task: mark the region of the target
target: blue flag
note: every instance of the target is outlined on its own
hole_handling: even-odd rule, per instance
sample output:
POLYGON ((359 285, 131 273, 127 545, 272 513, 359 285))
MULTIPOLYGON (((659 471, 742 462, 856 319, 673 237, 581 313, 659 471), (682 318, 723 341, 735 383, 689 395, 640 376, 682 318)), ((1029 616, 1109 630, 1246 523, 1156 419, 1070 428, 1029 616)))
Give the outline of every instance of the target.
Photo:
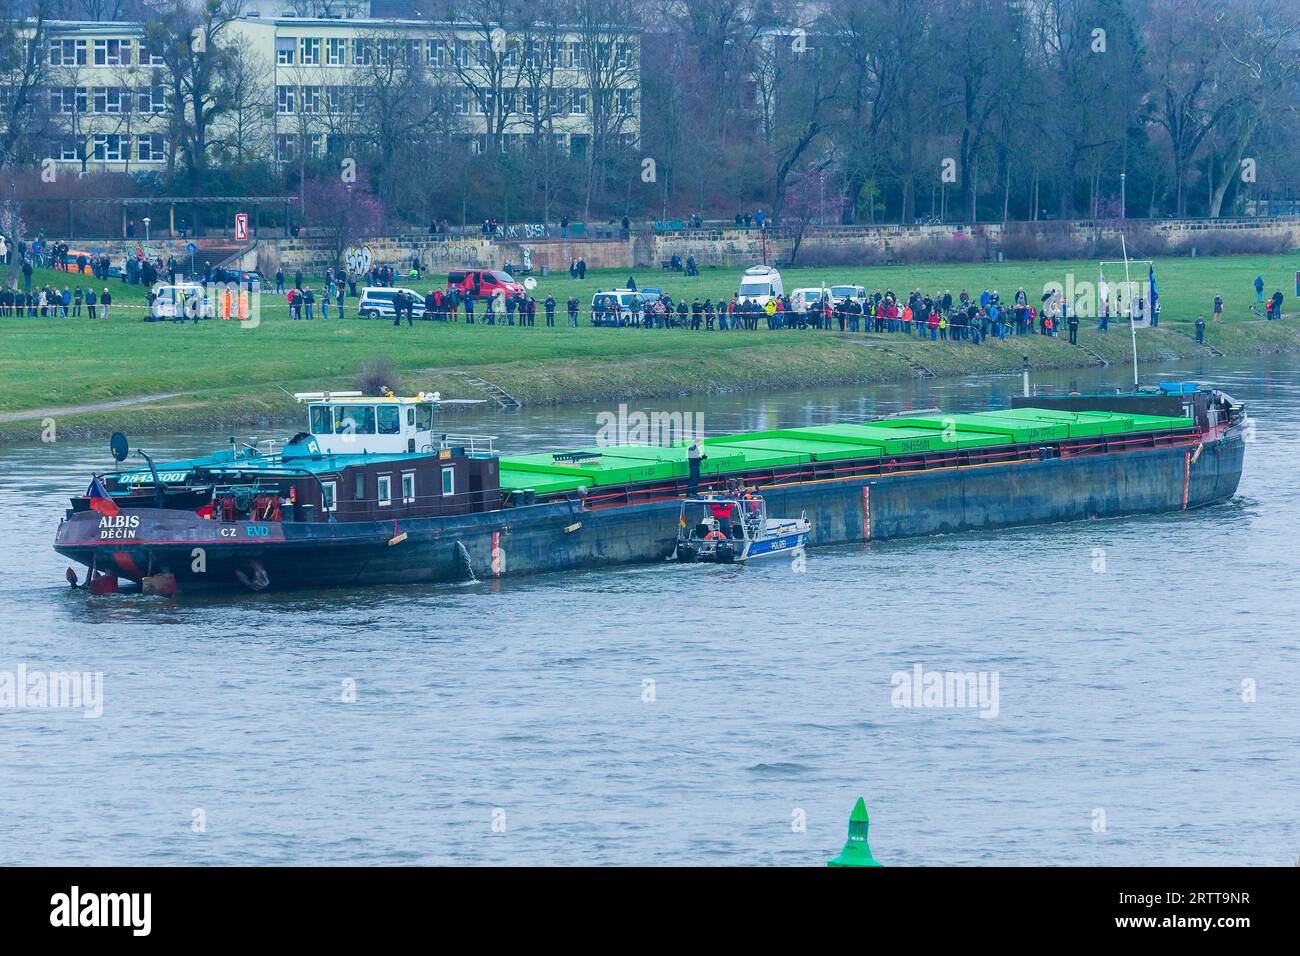
POLYGON ((1158 299, 1158 293, 1153 264, 1149 266, 1149 276, 1150 296, 1151 310, 1153 317, 1156 310, 1156 306, 1158 299))

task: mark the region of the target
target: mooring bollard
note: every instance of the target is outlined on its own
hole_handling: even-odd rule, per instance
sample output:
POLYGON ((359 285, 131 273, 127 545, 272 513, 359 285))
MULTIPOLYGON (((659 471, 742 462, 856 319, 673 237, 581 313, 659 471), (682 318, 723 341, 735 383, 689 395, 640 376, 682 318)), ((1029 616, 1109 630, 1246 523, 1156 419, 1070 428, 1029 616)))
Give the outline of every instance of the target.
POLYGON ((869 818, 864 799, 859 797, 850 816, 847 839, 840 854, 826 863, 829 867, 879 867, 883 866, 873 856, 868 843, 869 818))

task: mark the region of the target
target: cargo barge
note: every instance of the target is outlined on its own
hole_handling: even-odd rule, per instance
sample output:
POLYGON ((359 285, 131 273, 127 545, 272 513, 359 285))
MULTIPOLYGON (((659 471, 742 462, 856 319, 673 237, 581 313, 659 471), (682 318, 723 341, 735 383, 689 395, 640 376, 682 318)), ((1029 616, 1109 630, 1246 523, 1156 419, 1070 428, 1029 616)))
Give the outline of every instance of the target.
MULTIPOLYGON (((94 476, 87 494, 74 497, 56 533, 55 550, 90 570, 85 584, 105 592, 124 582, 163 592, 201 586, 285 589, 441 582, 665 560, 676 549, 681 501, 689 495, 744 486, 762 495, 771 514, 808 516, 810 546, 1192 509, 1222 501, 1234 495, 1243 469, 1245 408, 1218 390, 1178 385, 1152 393, 1024 399, 1009 408, 969 414, 927 414, 706 438, 695 478, 686 447, 619 445, 552 453, 500 455, 493 437, 436 432, 437 397, 314 393, 295 396, 308 407, 308 428, 278 448, 232 445, 207 457, 157 463, 139 451, 147 465, 94 476)), ((127 458, 126 441, 115 435, 115 459, 127 458)))

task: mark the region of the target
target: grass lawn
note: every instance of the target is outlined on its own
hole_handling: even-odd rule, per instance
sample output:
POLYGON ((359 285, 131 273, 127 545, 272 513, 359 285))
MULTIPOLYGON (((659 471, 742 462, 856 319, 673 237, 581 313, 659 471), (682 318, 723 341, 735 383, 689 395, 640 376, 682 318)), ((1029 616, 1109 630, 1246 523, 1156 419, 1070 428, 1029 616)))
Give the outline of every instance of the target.
MULTIPOLYGON (((560 305, 555 329, 420 322, 397 330, 384 320, 291 322, 281 297, 264 294, 260 326, 242 329, 238 322, 143 323, 144 288, 110 280, 115 312, 108 322, 76 318, 0 318, 0 413, 97 403, 160 393, 186 393, 168 405, 178 416, 214 400, 231 401, 256 394, 258 406, 284 399, 276 388, 349 387, 358 368, 370 358, 388 357, 405 373, 404 387, 442 388, 449 395, 481 397, 454 373, 469 371, 500 384, 525 401, 559 401, 707 391, 711 388, 774 388, 907 377, 909 357, 942 375, 1015 368, 1023 352, 1039 367, 1088 365, 1089 358, 1063 340, 1034 336, 977 346, 922 342, 904 335, 882 336, 880 343, 905 357, 865 346, 861 336, 806 332, 704 333, 658 330, 568 328, 562 304, 573 293, 587 306, 594 291, 624 285, 627 271, 599 270, 576 282, 562 274, 538 278, 537 299, 553 293, 560 305)), ((1294 314, 1294 273, 1300 269, 1300 256, 1168 259, 1157 264, 1164 329, 1139 332, 1141 358, 1150 360, 1199 354, 1197 347, 1175 331, 1189 332, 1198 312, 1209 318, 1216 290, 1225 297, 1227 320, 1209 331, 1208 340, 1226 352, 1277 351, 1291 347, 1292 322, 1262 323, 1251 312, 1254 276, 1264 275, 1267 295, 1280 286, 1294 314)), ((1036 303, 1046 282, 1096 282, 1097 264, 1081 261, 788 270, 785 289, 843 280, 903 292, 919 287, 926 291, 997 289, 1007 302, 1022 285, 1036 303)), ((695 279, 648 269, 632 272, 639 286, 660 286, 677 298, 730 296, 736 290, 740 269, 708 269, 695 279)), ((1081 330, 1081 344, 1123 362, 1128 353, 1128 331, 1116 322, 1107 338, 1093 332, 1091 321, 1081 330)), ((33 285, 75 285, 79 276, 38 269, 33 285)), ((422 291, 432 286, 429 280, 412 284, 422 291)))

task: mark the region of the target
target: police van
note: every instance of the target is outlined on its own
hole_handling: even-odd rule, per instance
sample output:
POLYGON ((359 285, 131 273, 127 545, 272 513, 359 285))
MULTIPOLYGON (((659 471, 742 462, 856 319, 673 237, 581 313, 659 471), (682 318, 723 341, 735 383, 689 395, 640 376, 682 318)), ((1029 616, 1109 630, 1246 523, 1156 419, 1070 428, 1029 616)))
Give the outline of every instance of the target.
POLYGON ((357 307, 357 313, 364 319, 395 318, 394 296, 398 292, 403 292, 411 297, 413 317, 423 318, 425 313, 425 299, 423 294, 407 288, 381 287, 366 287, 362 291, 357 307))

